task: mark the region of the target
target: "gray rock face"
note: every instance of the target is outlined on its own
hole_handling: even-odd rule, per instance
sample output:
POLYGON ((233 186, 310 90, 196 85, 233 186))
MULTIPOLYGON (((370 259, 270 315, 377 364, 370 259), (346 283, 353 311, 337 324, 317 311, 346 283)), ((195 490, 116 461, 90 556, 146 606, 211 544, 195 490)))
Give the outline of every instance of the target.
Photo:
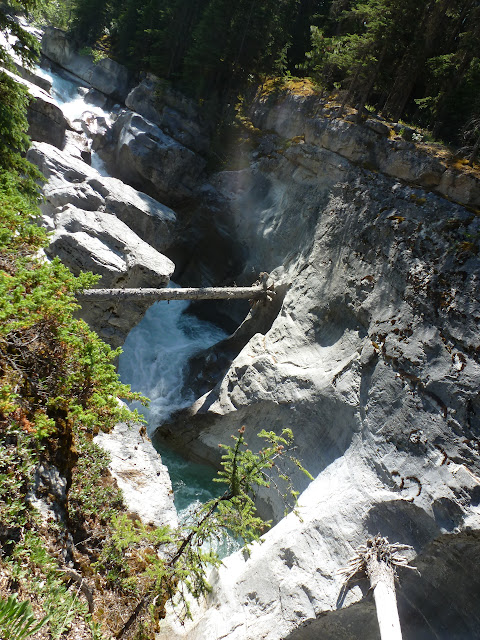
POLYGON ((197 192, 205 165, 204 159, 166 134, 157 126, 139 114, 126 110, 119 115, 105 139, 95 140, 95 145, 110 171, 125 182, 168 204, 177 204, 193 198, 197 192))
MULTIPOLYGON (((214 184, 231 203, 231 214, 246 256, 245 272, 268 270, 274 283, 288 289, 276 319, 267 331, 254 334, 218 383, 161 430, 164 439, 198 457, 218 464, 218 442, 225 442, 244 424, 252 447, 259 429, 294 429, 299 456, 316 479, 301 497, 303 523, 291 515, 276 526, 247 560, 239 553, 220 568, 209 603, 183 631, 173 623, 160 638, 212 639, 225 637, 242 639, 375 638, 375 619, 359 588, 349 591, 346 601, 339 600, 341 581, 337 572, 366 538, 377 533, 414 546, 422 576, 400 576, 402 617, 406 638, 477 638, 480 591, 478 551, 480 524, 480 398, 477 385, 480 373, 479 219, 462 207, 433 194, 362 167, 362 140, 338 123, 334 152, 302 140, 258 159, 249 170, 218 175, 214 184), (465 563, 458 549, 465 549, 465 563)), ((264 493, 260 496, 262 511, 280 521, 282 513, 280 500, 264 493)), ((433 180, 437 160, 415 158, 426 182, 433 180)), ((284 132, 296 130, 296 113, 285 114, 284 132)), ((297 488, 304 489, 307 483, 292 469, 297 488)), ((275 114, 264 122, 275 126, 275 114)))
POLYGON ((138 425, 127 425, 121 422, 109 433, 100 433, 95 437, 94 441, 111 455, 111 461, 109 468, 119 487, 122 491, 125 502, 130 510, 138 515, 144 523, 152 523, 158 526, 169 525, 173 527, 178 524, 177 514, 173 501, 173 493, 170 478, 166 466, 162 464, 160 456, 153 448, 147 437, 141 435, 138 425))
POLYGON ((254 125, 264 130, 270 130, 287 139, 302 137, 305 143, 314 145, 317 152, 321 149, 332 151, 349 160, 371 170, 379 171, 389 176, 400 179, 419 186, 430 188, 462 204, 476 207, 480 206, 480 180, 474 175, 448 168, 445 163, 431 154, 416 148, 414 144, 405 140, 389 139, 386 124, 369 118, 363 126, 343 119, 333 118, 331 112, 323 109, 323 102, 314 96, 307 97, 286 95, 280 99, 271 98, 255 100, 251 108, 250 114, 254 125))
POLYGON ((66 130, 70 127, 68 121, 63 114, 61 110, 47 92, 43 89, 22 77, 14 75, 6 70, 4 71, 27 89, 32 98, 28 106, 27 115, 29 125, 28 134, 33 141, 46 142, 60 148, 64 145, 66 130))
MULTIPOLYGON (((99 285, 106 288, 127 287, 161 287, 167 284, 174 269, 173 263, 155 248, 166 248, 171 241, 175 219, 173 211, 115 179, 102 177, 96 170, 80 160, 44 143, 33 144, 26 157, 38 166, 48 181, 44 188, 45 201, 42 205, 44 223, 53 233, 47 252, 50 256, 57 255, 76 275, 82 270, 90 270, 102 276, 99 285), (133 229, 137 229, 149 242, 144 241, 133 229)), ((84 303, 81 315, 99 334, 102 338, 114 347, 121 346, 130 329, 140 320, 150 303, 132 301, 119 303, 109 302, 84 303)))
MULTIPOLYGON (((175 235, 176 216, 172 209, 163 205, 147 195, 132 188, 115 178, 102 176, 95 169, 84 162, 81 157, 60 151, 47 144, 33 144, 28 153, 28 159, 38 166, 48 181, 44 188, 45 201, 42 205, 42 210, 46 216, 51 216, 66 205, 70 204, 87 211, 98 211, 113 214, 146 242, 159 251, 165 250, 172 242, 175 235)), ((79 150, 79 142, 75 141, 73 148, 79 150)))
POLYGON ((94 88, 111 97, 124 101, 128 91, 128 72, 125 67, 108 58, 102 59, 96 63, 88 56, 79 55, 75 50, 72 42, 66 33, 59 29, 52 27, 47 27, 42 38, 41 46, 43 55, 87 82, 94 88))
POLYGON ((18 75, 32 84, 36 85, 48 93, 49 93, 52 87, 52 83, 50 79, 44 76, 38 68, 28 69, 24 67, 18 62, 14 61, 14 62, 18 75))
POLYGON ((131 90, 125 101, 127 107, 160 127, 165 133, 184 146, 197 152, 203 153, 207 151, 209 142, 204 123, 195 104, 184 96, 170 88, 162 85, 159 79, 149 73, 138 85, 131 90))
MULTIPOLYGON (((46 251, 49 256, 57 256, 76 274, 85 269, 102 276, 99 285, 104 288, 136 287, 152 287, 157 288, 166 286, 174 270, 174 264, 168 259, 142 240, 112 214, 82 210, 67 204, 64 209, 54 215, 55 232, 46 251)), ((150 304, 146 302, 133 300, 126 302, 98 302, 90 304, 83 303, 81 315, 88 323, 107 342, 116 347, 121 345, 129 331, 141 318, 150 304)))
MULTIPOLYGON (((353 445, 344 456, 333 463, 318 477, 301 497, 300 519, 292 514, 264 536, 261 544, 254 544, 249 554, 239 552, 225 559, 222 566, 210 576, 213 589, 207 600, 194 608, 194 618, 183 625, 171 614, 157 635, 157 640, 223 638, 235 640, 346 640, 379 640, 378 626, 367 580, 358 579, 347 592, 342 591, 344 579, 337 570, 346 566, 358 546, 377 533, 378 527, 391 534, 389 538, 412 544, 417 554, 412 563, 422 575, 406 570, 399 570, 398 599, 403 636, 407 640, 423 638, 477 638, 479 586, 477 549, 480 541, 478 532, 446 533, 433 518, 393 489, 387 489, 373 468, 362 459, 361 444, 358 451, 353 445), (456 593, 457 603, 453 603, 452 592, 456 593)), ((450 480, 460 471, 458 467, 449 472, 450 480)))

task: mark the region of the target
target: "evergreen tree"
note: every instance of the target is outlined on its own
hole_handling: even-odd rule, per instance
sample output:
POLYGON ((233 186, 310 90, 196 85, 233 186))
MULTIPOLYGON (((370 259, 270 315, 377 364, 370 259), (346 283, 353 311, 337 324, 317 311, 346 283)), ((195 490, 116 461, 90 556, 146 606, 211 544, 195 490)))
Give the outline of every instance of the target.
POLYGON ((396 121, 400 118, 413 91, 416 83, 425 66, 426 60, 433 54, 435 46, 439 38, 443 38, 448 11, 455 6, 458 0, 425 0, 418 5, 423 5, 423 11, 413 29, 410 43, 402 57, 395 74, 395 80, 384 107, 384 113, 396 121))
MULTIPOLYGON (((26 114, 26 110, 29 100, 28 91, 16 82, 4 71, 0 71, 0 172, 12 172, 17 176, 18 187, 25 193, 35 198, 37 192, 36 181, 40 175, 34 166, 27 162, 23 155, 28 148, 30 142, 27 135, 28 125, 26 114)), ((39 46, 35 37, 19 26, 13 14, 9 13, 9 6, 0 8, 0 30, 4 36, 11 44, 11 49, 5 45, 0 45, 0 65, 8 70, 15 71, 11 52, 13 51, 27 67, 33 65, 38 56, 39 46)), ((26 13, 36 8, 38 0, 24 0, 18 4, 26 13)))
POLYGON ((296 69, 299 65, 303 67, 305 53, 310 47, 310 27, 313 25, 321 28, 325 28, 329 21, 329 17, 333 0, 300 0, 299 6, 294 19, 288 29, 291 41, 291 46, 288 53, 289 62, 291 69, 296 69))
POLYGON ((110 32, 112 20, 119 15, 122 5, 121 0, 74 0, 74 5, 72 9, 72 17, 71 30, 75 37, 81 45, 94 45, 100 38, 104 34, 110 32))
POLYGON ((225 0, 210 0, 193 34, 192 44, 187 52, 185 60, 185 73, 187 81, 193 85, 198 95, 204 96, 213 93, 217 95, 229 95, 234 87, 240 86, 250 74, 255 75, 271 72, 277 60, 289 43, 289 27, 298 7, 298 0, 269 0, 259 3, 254 0, 239 0, 236 4, 225 0))
POLYGON ((434 135, 440 133, 446 122, 458 131, 462 131, 473 118, 480 113, 480 95, 478 91, 480 68, 480 6, 474 1, 459 2, 455 10, 449 14, 446 32, 447 37, 442 40, 442 46, 438 53, 427 61, 427 84, 424 97, 416 101, 419 106, 428 112, 434 135))
POLYGON ((457 142, 462 131, 469 131, 467 123, 474 121, 479 112, 479 96, 478 92, 480 37, 480 6, 476 0, 361 0, 352 3, 347 0, 333 0, 329 18, 340 26, 335 30, 335 23, 326 21, 322 29, 312 25, 312 50, 307 54, 311 71, 321 80, 328 83, 340 83, 345 90, 343 104, 349 102, 358 107, 359 118, 367 99, 393 121, 406 116, 457 142))
POLYGON ((137 28, 137 39, 146 38, 146 44, 142 58, 144 65, 156 74, 166 78, 178 78, 182 72, 184 56, 191 42, 192 34, 200 18, 208 0, 170 0, 170 2, 162 2, 162 10, 152 11, 148 3, 139 12, 140 18, 137 28))
MULTIPOLYGON (((399 54, 407 48, 409 42, 411 24, 419 11, 419 3, 414 0, 367 0, 363 2, 358 2, 340 14, 339 19, 343 27, 344 34, 326 37, 322 31, 316 28, 312 29, 312 40, 313 48, 309 55, 312 66, 317 73, 327 73, 327 78, 340 81, 346 90, 344 103, 354 100, 358 102, 359 116, 374 87, 380 93, 385 90, 385 69, 396 60, 399 54)), ((347 3, 336 3, 331 6, 334 15, 347 3)))

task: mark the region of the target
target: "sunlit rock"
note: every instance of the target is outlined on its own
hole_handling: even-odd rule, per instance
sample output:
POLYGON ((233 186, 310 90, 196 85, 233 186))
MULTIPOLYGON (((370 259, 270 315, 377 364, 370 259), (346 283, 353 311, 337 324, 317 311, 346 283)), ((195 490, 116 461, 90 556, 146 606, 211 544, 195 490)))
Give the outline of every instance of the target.
POLYGON ((47 27, 42 38, 41 47, 42 53, 51 60, 87 82, 96 89, 109 96, 124 101, 128 91, 128 73, 127 68, 108 58, 103 58, 96 62, 88 55, 81 55, 76 52, 71 39, 65 31, 52 27, 47 27))
MULTIPOLYGON (((27 156, 30 161, 37 165, 47 179, 44 189, 45 200, 42 206, 45 226, 53 233, 46 253, 51 256, 57 255, 76 274, 83 270, 89 270, 101 276, 100 286, 104 288, 133 287, 162 287, 168 284, 175 265, 157 250, 168 247, 172 240, 176 218, 172 210, 113 178, 104 177, 79 158, 60 151, 48 144, 39 143, 32 146, 27 156), (143 235, 148 241, 142 239, 139 234, 143 235)), ((102 338, 114 347, 120 346, 131 328, 137 324, 149 306, 149 302, 132 300, 121 302, 84 302, 81 315, 99 334, 102 338)))
POLYGON ((95 438, 95 442, 110 454, 111 460, 109 468, 123 494, 124 500, 130 511, 137 514, 144 523, 152 523, 157 526, 169 525, 173 527, 178 523, 177 514, 173 501, 173 493, 170 478, 166 467, 146 436, 140 429, 138 424, 130 425, 121 422, 109 433, 99 433, 95 438))
POLYGON ((205 123, 201 117, 197 105, 179 92, 175 91, 153 75, 148 74, 138 85, 131 90, 125 101, 126 106, 133 111, 141 115, 161 128, 165 133, 173 138, 178 142, 196 152, 204 153, 208 150, 209 140, 205 123))
MULTIPOLYGON (((353 123, 319 124, 317 138, 293 139, 288 146, 280 135, 273 150, 258 154, 247 170, 218 174, 213 185, 230 204, 232 227, 244 252, 244 273, 270 270, 270 283, 287 290, 273 322, 252 336, 211 388, 157 431, 159 437, 195 457, 219 465, 219 445, 244 425, 250 447, 260 447, 254 435, 261 429, 294 429, 298 455, 316 479, 311 485, 292 467, 291 474, 300 491, 302 522, 293 516, 283 519, 282 502, 274 492, 260 492, 258 503, 263 514, 279 522, 249 557, 236 554, 218 571, 211 596, 184 629, 170 619, 162 637, 202 640, 214 638, 306 640, 319 637, 364 640, 376 637, 375 615, 360 588, 350 590, 343 601, 339 571, 367 537, 378 534, 414 547, 421 574, 400 575, 400 615, 407 639, 434 636, 448 640, 461 628, 464 638, 474 637, 480 590, 478 572, 480 465, 478 434, 480 427, 479 375, 480 315, 478 237, 480 222, 469 210, 429 191, 368 167, 361 161, 363 142, 387 141, 374 131, 358 133, 353 123), (330 140, 333 150, 324 147, 322 140, 330 140)), ((436 158, 399 155, 429 187, 438 166, 436 158)), ((277 114, 283 135, 294 133, 303 116, 293 103, 291 114, 285 104, 277 114)), ((264 123, 275 124, 275 114, 265 114, 264 123)))
POLYGON ((204 159, 193 151, 172 138, 156 125, 138 114, 125 109, 119 116, 105 138, 99 142, 98 149, 100 154, 110 172, 134 187, 141 190, 162 201, 173 205, 192 200, 196 196, 201 185, 203 173, 206 163, 204 159))
POLYGON ((29 126, 28 133, 32 140, 41 142, 45 142, 61 149, 64 143, 66 130, 70 128, 69 123, 59 107, 46 91, 28 80, 4 70, 3 72, 8 74, 17 82, 26 88, 31 97, 27 110, 27 117, 29 126))

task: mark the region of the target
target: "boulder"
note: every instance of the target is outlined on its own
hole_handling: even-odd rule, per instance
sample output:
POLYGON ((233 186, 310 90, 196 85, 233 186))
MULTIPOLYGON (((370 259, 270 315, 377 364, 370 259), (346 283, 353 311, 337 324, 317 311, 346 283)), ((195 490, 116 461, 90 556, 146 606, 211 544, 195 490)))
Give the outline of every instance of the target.
MULTIPOLYGON (((68 203, 60 212, 54 214, 55 229, 45 253, 52 257, 57 255, 76 276, 82 271, 90 271, 101 276, 98 287, 106 288, 129 288, 150 287, 157 288, 166 286, 174 270, 174 264, 168 259, 142 240, 122 222, 109 213, 81 210, 68 203)), ((131 301, 84 302, 80 314, 103 339, 114 347, 120 346, 130 330, 141 318, 151 303, 136 299, 131 301)))
POLYGON ((384 137, 389 137, 390 129, 388 125, 375 118, 368 118, 365 122, 365 126, 371 129, 380 135, 384 137))
POLYGON ((166 134, 157 126, 138 114, 125 110, 118 117, 103 144, 98 150, 108 169, 125 182, 168 204, 173 205, 192 200, 196 194, 201 182, 205 165, 204 159, 166 134))
POLYGON ((438 159, 427 154, 419 153, 412 148, 413 144, 402 140, 398 142, 394 141, 388 141, 386 146, 382 153, 377 154, 379 170, 386 174, 415 184, 419 184, 426 187, 435 187, 439 184, 446 169, 445 165, 438 159))
POLYGON ((138 85, 131 90, 125 101, 126 106, 157 125, 168 135, 183 145, 198 153, 204 153, 208 150, 209 139, 206 133, 206 125, 193 101, 189 100, 183 95, 163 83, 153 75, 148 74, 138 85))
POLYGON ((71 39, 66 32, 54 27, 47 27, 42 37, 41 48, 43 55, 88 83, 94 88, 105 94, 123 102, 128 92, 128 73, 127 68, 108 58, 103 58, 96 62, 88 55, 81 55, 77 53, 71 39))
MULTIPOLYGON (((172 241, 175 218, 173 211, 115 179, 101 176, 95 169, 79 159, 44 143, 36 143, 27 154, 28 159, 38 166, 48 181, 44 187, 45 201, 41 204, 44 225, 52 232, 51 242, 46 251, 49 256, 57 255, 76 274, 83 270, 89 270, 101 276, 100 286, 104 288, 129 287, 162 287, 167 284, 174 269, 174 264, 153 246, 166 248, 172 241), (143 240, 132 229, 136 228, 147 240, 143 240)), ((131 300, 127 302, 84 302, 81 315, 104 340, 115 347, 120 346, 130 330, 140 319, 149 306, 148 302, 131 300)))
POLYGON ((146 242, 159 251, 163 251, 171 245, 175 236, 176 215, 173 211, 147 195, 136 190, 117 179, 100 175, 98 171, 84 162, 78 151, 79 147, 76 143, 77 155, 66 154, 46 144, 33 144, 27 155, 28 159, 38 166, 48 181, 43 190, 45 199, 41 206, 44 215, 51 217, 64 206, 69 204, 87 211, 103 211, 114 215, 146 242))
POLYGON ((49 59, 65 68, 69 63, 75 54, 74 46, 71 38, 68 38, 65 32, 57 28, 49 26, 45 30, 42 37, 41 46, 42 54, 49 59))
POLYGON ((438 187, 438 191, 443 194, 454 200, 477 207, 480 207, 480 179, 471 173, 460 172, 453 169, 449 169, 443 174, 442 179, 438 187))
POLYGON ((110 433, 100 432, 93 440, 111 455, 109 468, 118 485, 122 492, 126 504, 130 511, 137 514, 145 524, 152 523, 157 526, 169 525, 175 527, 178 523, 177 513, 174 505, 172 487, 167 467, 163 464, 160 456, 153 448, 147 436, 143 435, 140 425, 128 425, 124 423, 118 423, 110 433))
POLYGON ((35 67, 31 69, 28 69, 19 62, 14 62, 18 75, 29 82, 39 87, 48 93, 51 91, 52 86, 52 82, 50 78, 45 75, 39 67, 35 67))
POLYGON ((68 121, 59 107, 46 91, 38 86, 19 76, 17 76, 6 70, 2 70, 17 82, 26 88, 31 96, 31 100, 28 106, 27 113, 29 127, 28 134, 33 141, 46 142, 61 149, 64 143, 66 130, 70 128, 68 121))

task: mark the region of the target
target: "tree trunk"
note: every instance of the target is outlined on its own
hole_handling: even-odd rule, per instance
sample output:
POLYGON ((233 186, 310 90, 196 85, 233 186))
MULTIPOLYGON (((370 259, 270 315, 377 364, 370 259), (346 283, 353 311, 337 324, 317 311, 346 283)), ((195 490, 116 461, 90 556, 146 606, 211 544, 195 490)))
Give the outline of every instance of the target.
POLYGON ((475 159, 480 150, 480 132, 479 134, 469 157, 469 165, 473 165, 475 159))
POLYGON ((153 301, 160 300, 177 300, 234 299, 245 299, 252 300, 265 299, 274 293, 262 285, 250 287, 184 288, 162 288, 158 289, 152 288, 108 289, 89 289, 77 294, 78 300, 109 300, 113 299, 117 300, 133 298, 150 299, 153 301))
POLYGON ((363 111, 369 95, 374 86, 375 81, 379 72, 385 56, 387 48, 385 43, 376 63, 375 67, 369 75, 369 79, 366 83, 357 107, 357 111, 356 122, 359 123, 362 121, 363 111))
POLYGON ((378 559, 376 554, 372 554, 367 558, 366 565, 367 573, 373 590, 377 616, 380 632, 381 640, 402 640, 402 635, 398 613, 394 581, 395 579, 394 568, 390 565, 383 561, 378 559))
POLYGON ((456 0, 442 0, 438 2, 431 0, 426 7, 415 31, 413 40, 399 64, 398 73, 384 107, 385 114, 396 122, 400 118, 411 95, 418 77, 424 68, 425 62, 430 55, 435 43, 441 36, 441 32, 447 10, 456 0))

